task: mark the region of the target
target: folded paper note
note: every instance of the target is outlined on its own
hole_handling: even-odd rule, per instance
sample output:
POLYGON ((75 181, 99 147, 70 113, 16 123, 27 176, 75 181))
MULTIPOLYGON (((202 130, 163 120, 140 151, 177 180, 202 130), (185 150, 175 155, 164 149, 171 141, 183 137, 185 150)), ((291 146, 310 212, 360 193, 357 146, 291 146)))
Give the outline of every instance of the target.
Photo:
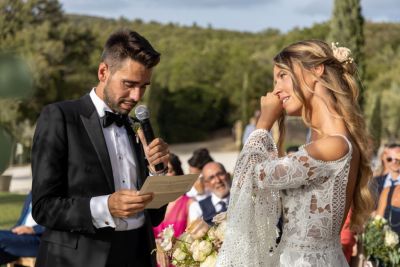
POLYGON ((187 174, 189 175, 171 176, 150 176, 148 177, 140 190, 139 195, 154 192, 154 199, 145 207, 148 209, 156 209, 162 207, 170 202, 174 201, 179 197, 190 190, 196 180, 199 176, 199 174, 187 174))

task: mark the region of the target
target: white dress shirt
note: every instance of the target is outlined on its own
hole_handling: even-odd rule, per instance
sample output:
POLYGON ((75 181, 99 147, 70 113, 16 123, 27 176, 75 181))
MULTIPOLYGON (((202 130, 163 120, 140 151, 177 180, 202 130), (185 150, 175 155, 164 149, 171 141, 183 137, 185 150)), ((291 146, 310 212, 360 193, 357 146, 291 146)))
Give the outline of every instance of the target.
POLYGON ((29 205, 28 211, 23 221, 22 225, 30 227, 33 227, 38 225, 34 219, 33 220, 32 213, 32 201, 29 205))
POLYGON ((192 187, 186 194, 187 196, 196 200, 196 201, 200 201, 208 197, 211 194, 207 191, 206 190, 203 194, 199 194, 195 187, 193 185, 192 187))
MULTIPOLYGON (((189 207, 189 222, 191 222, 196 219, 203 216, 201 215, 203 215, 199 202, 195 201, 194 203, 193 201, 189 207)), ((229 194, 228 196, 224 198, 220 198, 213 193, 211 195, 211 201, 217 213, 221 212, 222 206, 220 203, 221 201, 225 202, 227 208, 229 204, 229 194)))
POLYGON ((396 178, 394 180, 390 173, 388 173, 385 178, 384 187, 384 188, 389 187, 392 185, 392 184, 391 180, 395 181, 394 182, 395 187, 396 185, 400 185, 400 175, 396 178))
MULTIPOLYGON (((137 190, 137 180, 138 174, 137 169, 138 165, 135 153, 132 150, 125 127, 119 127, 114 123, 105 128, 102 128, 111 162, 115 188, 115 192, 124 189, 128 189, 137 190)), ((108 199, 110 195, 104 195, 91 198, 90 203, 90 207, 93 223, 96 228, 109 227, 113 227, 117 231, 123 231, 140 228, 144 223, 145 220, 143 211, 131 217, 124 219, 112 217, 108 208, 108 199)), ((95 88, 93 88, 89 95, 95 106, 100 119, 105 115, 105 111, 113 111, 95 94, 95 88)))

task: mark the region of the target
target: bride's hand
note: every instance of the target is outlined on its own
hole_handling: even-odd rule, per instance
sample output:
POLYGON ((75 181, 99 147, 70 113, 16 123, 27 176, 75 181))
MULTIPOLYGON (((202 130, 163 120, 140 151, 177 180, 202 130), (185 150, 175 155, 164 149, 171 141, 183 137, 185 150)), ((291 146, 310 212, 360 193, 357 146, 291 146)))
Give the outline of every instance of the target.
POLYGON ((272 93, 273 92, 269 92, 264 96, 262 96, 260 102, 261 110, 261 114, 259 119, 257 123, 257 129, 263 129, 270 130, 277 119, 282 115, 283 109, 282 104, 278 96, 272 93))

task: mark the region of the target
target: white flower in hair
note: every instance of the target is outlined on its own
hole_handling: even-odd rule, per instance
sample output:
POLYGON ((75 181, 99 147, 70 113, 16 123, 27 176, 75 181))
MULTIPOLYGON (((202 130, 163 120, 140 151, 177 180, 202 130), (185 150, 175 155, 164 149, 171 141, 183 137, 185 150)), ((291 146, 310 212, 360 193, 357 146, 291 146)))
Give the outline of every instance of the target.
POLYGON ((334 57, 340 62, 343 63, 347 64, 348 63, 352 63, 354 59, 351 56, 351 51, 349 48, 345 47, 338 47, 339 43, 337 41, 336 43, 332 42, 332 48, 334 57))

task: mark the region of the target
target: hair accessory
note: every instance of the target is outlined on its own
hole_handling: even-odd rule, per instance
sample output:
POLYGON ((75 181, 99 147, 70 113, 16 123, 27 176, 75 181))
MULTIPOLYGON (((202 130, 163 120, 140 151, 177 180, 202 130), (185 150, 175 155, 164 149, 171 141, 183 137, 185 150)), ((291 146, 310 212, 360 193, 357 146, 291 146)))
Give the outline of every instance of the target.
POLYGON ((345 47, 338 47, 339 43, 337 42, 332 42, 331 48, 332 46, 333 56, 341 63, 347 64, 349 63, 353 63, 354 59, 351 56, 351 51, 349 48, 345 47))

